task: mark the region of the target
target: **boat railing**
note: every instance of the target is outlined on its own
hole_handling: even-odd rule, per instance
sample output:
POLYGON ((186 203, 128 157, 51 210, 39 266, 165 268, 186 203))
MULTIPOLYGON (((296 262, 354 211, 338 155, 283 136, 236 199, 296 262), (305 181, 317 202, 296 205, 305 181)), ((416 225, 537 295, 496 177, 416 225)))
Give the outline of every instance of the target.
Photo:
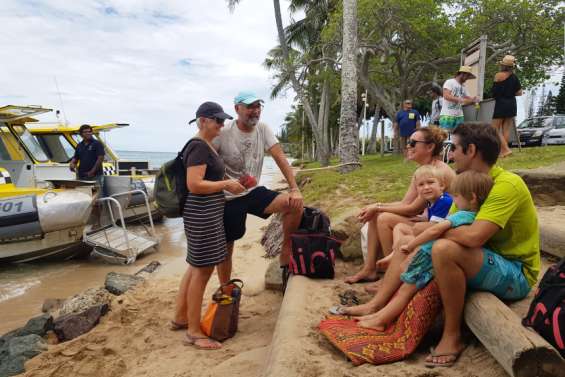
MULTIPOLYGON (((151 230, 150 235, 155 237, 156 234, 150 206, 148 197, 145 191, 138 189, 134 190, 118 193, 114 194, 109 197, 113 198, 119 205, 119 202, 114 198, 121 196, 137 194, 139 193, 143 195, 147 212, 148 212, 148 216, 150 224, 151 230)), ((115 222, 111 208, 109 210, 112 223, 116 223, 115 222)), ((123 216, 123 214, 120 220, 125 227, 123 216)), ((120 205, 119 207, 120 213, 123 213, 120 205)), ((104 199, 106 198, 101 198, 104 199)))

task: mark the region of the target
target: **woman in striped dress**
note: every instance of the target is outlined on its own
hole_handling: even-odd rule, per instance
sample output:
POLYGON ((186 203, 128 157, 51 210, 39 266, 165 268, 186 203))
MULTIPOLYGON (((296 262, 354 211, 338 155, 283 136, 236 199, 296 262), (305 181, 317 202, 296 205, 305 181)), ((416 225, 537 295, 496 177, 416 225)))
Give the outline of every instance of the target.
POLYGON ((187 186, 189 191, 184 208, 183 217, 185 232, 187 239, 187 261, 189 265, 180 285, 175 318, 171 325, 173 329, 187 328, 184 343, 202 349, 219 349, 221 344, 205 336, 200 329, 201 309, 204 292, 208 281, 215 267, 226 259, 227 253, 223 220, 225 200, 223 189, 236 194, 244 191, 244 187, 236 180, 224 180, 225 172, 224 163, 210 143, 218 135, 226 119, 232 119, 217 103, 205 102, 198 108, 195 119, 189 123, 196 121, 200 132, 191 140, 183 154, 183 160, 187 169, 187 186))

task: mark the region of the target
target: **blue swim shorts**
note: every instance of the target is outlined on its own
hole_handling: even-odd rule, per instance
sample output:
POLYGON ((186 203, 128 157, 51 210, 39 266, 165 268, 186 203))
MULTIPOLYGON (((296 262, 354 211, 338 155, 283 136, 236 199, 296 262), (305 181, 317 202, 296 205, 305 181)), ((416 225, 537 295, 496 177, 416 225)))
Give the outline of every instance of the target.
POLYGON ((531 288, 522 270, 522 263, 518 261, 514 261, 508 260, 496 253, 486 248, 483 248, 483 263, 481 269, 477 275, 468 282, 468 288, 475 290, 488 291, 494 294, 499 298, 505 300, 518 300, 526 297, 531 288))
POLYGON ((439 121, 440 128, 444 129, 448 131, 451 131, 460 124, 464 123, 464 116, 457 116, 441 115, 439 121))

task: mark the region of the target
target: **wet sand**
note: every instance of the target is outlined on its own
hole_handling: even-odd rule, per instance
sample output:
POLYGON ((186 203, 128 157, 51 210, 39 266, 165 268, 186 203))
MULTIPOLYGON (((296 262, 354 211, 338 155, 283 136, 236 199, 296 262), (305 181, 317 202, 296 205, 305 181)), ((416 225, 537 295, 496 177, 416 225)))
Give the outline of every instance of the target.
MULTIPOLYGON (((92 287, 97 287, 103 285, 106 274, 112 271, 127 273, 135 272, 151 261, 158 260, 170 271, 183 270, 185 266, 184 259, 186 241, 182 226, 182 219, 165 219, 162 223, 156 224, 156 232, 161 238, 159 250, 143 256, 131 265, 117 265, 109 264, 97 259, 86 259, 55 262, 45 262, 39 261, 32 263, 7 265, 0 268, 0 312, 2 316, 0 323, 0 335, 25 324, 29 318, 41 314, 41 307, 46 298, 66 298, 92 287)), ((143 228, 135 230, 143 234, 143 228)))

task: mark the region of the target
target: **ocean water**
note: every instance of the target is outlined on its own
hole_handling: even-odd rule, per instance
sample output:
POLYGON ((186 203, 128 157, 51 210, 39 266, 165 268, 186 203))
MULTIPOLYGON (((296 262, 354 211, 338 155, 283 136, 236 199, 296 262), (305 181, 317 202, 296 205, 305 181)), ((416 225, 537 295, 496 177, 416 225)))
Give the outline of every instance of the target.
MULTIPOLYGON (((135 160, 148 161, 150 168, 157 169, 161 167, 161 165, 170 160, 174 159, 176 156, 176 152, 153 152, 131 151, 115 151, 122 160, 135 160)), ((273 158, 266 156, 264 160, 260 183, 263 185, 267 185, 272 182, 273 179, 279 170, 273 158)), ((289 163, 293 160, 289 159, 289 163)))

